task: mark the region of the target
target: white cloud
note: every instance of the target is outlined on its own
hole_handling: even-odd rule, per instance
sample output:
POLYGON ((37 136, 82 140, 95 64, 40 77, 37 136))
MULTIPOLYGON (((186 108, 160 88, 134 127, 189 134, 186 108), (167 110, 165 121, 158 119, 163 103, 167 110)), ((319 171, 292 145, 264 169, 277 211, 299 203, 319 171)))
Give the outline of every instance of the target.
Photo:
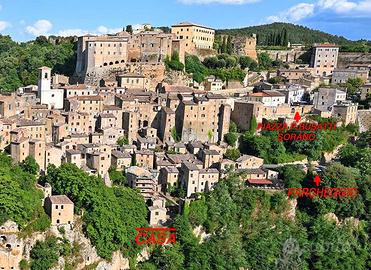
POLYGON ((340 0, 319 0, 315 3, 301 3, 296 5, 285 11, 284 11, 277 15, 273 15, 266 18, 267 22, 285 21, 292 22, 296 22, 306 18, 314 15, 319 12, 323 11, 332 12, 336 14, 348 15, 354 17, 362 15, 365 16, 370 17, 371 13, 371 0, 356 1, 340 0))
POLYGON ((261 0, 178 0, 180 3, 192 5, 190 4, 228 4, 237 5, 246 4, 258 2, 261 0))
POLYGON ((101 34, 109 34, 116 33, 122 31, 122 28, 107 28, 106 26, 102 26, 102 25, 98 27, 96 31, 101 34))
POLYGON ((296 22, 302 20, 302 19, 313 15, 314 13, 314 4, 303 3, 299 3, 288 10, 279 14, 280 15, 271 16, 267 17, 267 21, 270 22, 279 22, 277 21, 286 22, 296 22))
POLYGON ((79 29, 63 29, 65 30, 61 30, 57 33, 55 34, 58 36, 81 36, 85 35, 89 33, 90 32, 85 30, 79 29))
POLYGON ((43 19, 41 20, 39 20, 36 22, 31 26, 27 26, 26 28, 26 32, 35 36, 38 36, 43 35, 47 36, 49 35, 49 31, 51 30, 53 26, 51 22, 47 20, 43 19))
POLYGON ((0 31, 2 31, 9 27, 10 25, 11 24, 5 21, 0 21, 0 31))
POLYGON ((79 28, 73 29, 63 29, 56 33, 56 35, 61 36, 82 36, 88 34, 98 35, 105 34, 111 34, 116 33, 122 31, 122 28, 109 28, 105 26, 102 25, 97 28, 98 29, 92 30, 84 30, 79 28))

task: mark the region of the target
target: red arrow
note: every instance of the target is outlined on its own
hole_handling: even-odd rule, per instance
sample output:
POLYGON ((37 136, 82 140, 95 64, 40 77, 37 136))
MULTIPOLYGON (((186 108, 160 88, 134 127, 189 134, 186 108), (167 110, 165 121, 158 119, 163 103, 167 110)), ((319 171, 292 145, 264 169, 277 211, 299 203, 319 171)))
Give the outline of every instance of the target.
POLYGON ((314 178, 313 182, 314 182, 318 187, 321 182, 321 179, 317 174, 314 178))
POLYGON ((296 112, 294 118, 297 123, 298 123, 301 118, 298 112, 296 112))

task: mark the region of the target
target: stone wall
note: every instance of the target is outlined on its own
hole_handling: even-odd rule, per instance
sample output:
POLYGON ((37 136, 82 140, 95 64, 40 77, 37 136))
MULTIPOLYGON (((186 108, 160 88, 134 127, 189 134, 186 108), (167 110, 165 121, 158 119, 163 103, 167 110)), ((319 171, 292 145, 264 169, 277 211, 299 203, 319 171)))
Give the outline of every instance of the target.
POLYGON ((143 75, 149 79, 149 90, 154 90, 158 82, 160 82, 164 79, 165 73, 165 68, 164 64, 160 63, 156 64, 138 63, 127 63, 116 67, 106 67, 96 68, 87 71, 85 78, 75 78, 75 82, 85 83, 91 85, 99 85, 101 79, 106 79, 115 80, 116 74, 127 73, 134 73, 143 75))
POLYGON ((346 67, 350 64, 370 64, 371 62, 371 53, 362 53, 340 52, 338 58, 338 64, 337 66, 338 68, 342 68, 346 67))

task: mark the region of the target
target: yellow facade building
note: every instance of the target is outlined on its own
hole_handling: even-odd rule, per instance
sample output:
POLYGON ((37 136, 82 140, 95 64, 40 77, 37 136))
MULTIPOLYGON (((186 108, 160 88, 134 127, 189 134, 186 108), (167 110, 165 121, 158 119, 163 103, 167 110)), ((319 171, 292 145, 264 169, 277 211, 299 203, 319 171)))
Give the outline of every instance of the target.
POLYGON ((175 34, 177 40, 185 40, 185 52, 189 53, 193 53, 195 49, 213 49, 214 40, 215 34, 215 30, 211 28, 187 22, 183 22, 172 26, 172 34, 175 34))

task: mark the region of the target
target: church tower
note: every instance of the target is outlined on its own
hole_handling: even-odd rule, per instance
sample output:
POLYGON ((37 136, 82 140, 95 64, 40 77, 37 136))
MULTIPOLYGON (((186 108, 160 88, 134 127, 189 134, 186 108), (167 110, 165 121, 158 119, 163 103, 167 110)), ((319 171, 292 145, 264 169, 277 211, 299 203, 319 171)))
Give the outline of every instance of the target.
POLYGON ((41 95, 45 90, 47 91, 51 89, 51 68, 43 66, 39 68, 39 72, 38 89, 38 96, 41 100, 41 95))

